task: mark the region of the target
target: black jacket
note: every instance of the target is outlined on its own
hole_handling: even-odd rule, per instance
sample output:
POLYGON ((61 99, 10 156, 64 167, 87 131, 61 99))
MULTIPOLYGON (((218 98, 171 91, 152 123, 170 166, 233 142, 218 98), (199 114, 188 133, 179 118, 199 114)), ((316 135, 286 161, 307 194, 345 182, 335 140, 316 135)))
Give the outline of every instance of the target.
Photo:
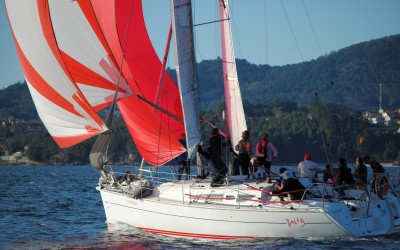
POLYGON ((302 199, 305 188, 297 179, 293 178, 287 178, 285 182, 283 188, 278 192, 280 193, 285 192, 289 192, 299 190, 298 192, 288 193, 289 197, 293 200, 300 200, 302 199))

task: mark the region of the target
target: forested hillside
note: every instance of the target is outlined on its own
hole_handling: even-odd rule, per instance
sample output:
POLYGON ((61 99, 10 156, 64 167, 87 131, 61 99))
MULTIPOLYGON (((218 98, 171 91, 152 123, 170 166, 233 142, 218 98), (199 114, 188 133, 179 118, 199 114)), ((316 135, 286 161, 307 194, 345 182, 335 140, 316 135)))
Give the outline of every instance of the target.
MULTIPOLYGON (((314 60, 297 64, 281 66, 255 65, 243 59, 236 60, 243 99, 254 104, 260 103, 265 105, 277 101, 290 101, 302 106, 315 101, 315 92, 319 95, 323 102, 340 104, 360 111, 371 110, 378 110, 379 102, 379 84, 382 84, 382 104, 384 109, 395 109, 400 107, 400 34, 357 44, 326 55, 314 60)), ((222 101, 223 92, 221 60, 206 60, 198 63, 198 76, 203 109, 213 109, 216 103, 222 101)), ((15 114, 25 119, 33 118, 36 114, 26 84, 17 83, 0 91, 0 118, 4 118, 10 115, 15 114)), ((176 77, 174 71, 169 71, 172 77, 176 77)))
POLYGON ((6 88, 0 91, 0 120, 5 120, 10 116, 14 116, 17 118, 27 120, 38 119, 38 116, 26 83, 20 83, 20 82, 9 86, 6 88))
MULTIPOLYGON (((249 102, 267 104, 272 102, 285 100, 297 103, 302 106, 314 101, 316 92, 324 102, 340 104, 359 110, 377 110, 379 105, 379 84, 382 84, 382 106, 387 109, 394 109, 400 107, 400 98, 398 98, 400 91, 400 34, 354 45, 329 54, 314 60, 297 64, 282 66, 256 65, 243 60, 236 60, 243 98, 249 102)), ((203 107, 209 108, 210 101, 220 98, 223 94, 220 60, 201 61, 198 66, 199 76, 199 82, 203 97, 203 107)))

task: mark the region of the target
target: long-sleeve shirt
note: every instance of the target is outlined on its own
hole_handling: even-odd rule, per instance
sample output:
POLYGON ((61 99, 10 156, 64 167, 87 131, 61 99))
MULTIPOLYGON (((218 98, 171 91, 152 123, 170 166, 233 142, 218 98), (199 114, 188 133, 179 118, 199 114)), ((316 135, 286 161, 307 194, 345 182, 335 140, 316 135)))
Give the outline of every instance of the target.
POLYGON ((256 145, 256 156, 261 158, 265 157, 265 160, 268 161, 272 161, 272 159, 277 157, 278 156, 278 152, 277 150, 271 142, 264 140, 260 140, 256 145))

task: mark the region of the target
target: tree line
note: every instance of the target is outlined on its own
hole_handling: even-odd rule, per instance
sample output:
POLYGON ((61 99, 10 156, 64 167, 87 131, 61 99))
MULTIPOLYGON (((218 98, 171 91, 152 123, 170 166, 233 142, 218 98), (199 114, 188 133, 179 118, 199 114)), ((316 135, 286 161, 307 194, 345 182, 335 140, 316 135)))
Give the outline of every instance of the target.
MULTIPOLYGON (((268 132, 270 141, 275 145, 279 152, 277 163, 284 164, 292 164, 301 161, 304 153, 309 152, 313 155, 313 159, 322 163, 327 162, 336 163, 339 158, 346 158, 349 162, 353 162, 357 156, 369 155, 383 162, 389 162, 400 161, 400 135, 395 133, 390 128, 386 129, 371 126, 367 121, 363 120, 361 112, 349 109, 341 105, 314 103, 301 107, 294 103, 281 101, 266 105, 258 105, 245 102, 244 106, 247 117, 247 123, 254 152, 254 147, 263 132, 268 132), (360 136, 363 136, 363 144, 360 143, 360 136)), ((62 149, 57 146, 49 134, 41 135, 30 133, 14 135, 12 139, 3 142, 5 147, 11 152, 21 151, 25 153, 31 160, 51 164, 88 164, 90 151, 95 139, 93 138, 70 148, 62 149)), ((113 134, 109 149, 110 156, 113 163, 139 163, 141 158, 121 117, 115 117, 112 129, 113 134)), ((205 119, 218 126, 221 130, 225 131, 225 126, 222 117, 223 103, 219 103, 215 110, 204 111, 202 115, 205 119)), ((206 143, 212 128, 202 127, 203 141, 206 143)))

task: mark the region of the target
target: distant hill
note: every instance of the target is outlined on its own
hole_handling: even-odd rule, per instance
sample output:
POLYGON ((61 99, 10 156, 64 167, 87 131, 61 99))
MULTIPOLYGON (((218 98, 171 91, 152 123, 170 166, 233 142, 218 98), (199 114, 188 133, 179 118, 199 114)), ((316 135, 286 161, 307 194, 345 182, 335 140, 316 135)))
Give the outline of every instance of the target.
MULTIPOLYGON (((384 109, 394 109, 400 107, 400 100, 398 96, 400 92, 400 35, 395 35, 353 45, 311 61, 283 66, 255 65, 243 59, 237 59, 237 66, 243 99, 252 104, 260 103, 266 105, 276 101, 288 101, 297 103, 301 106, 315 101, 316 92, 323 102, 340 104, 358 110, 377 110, 379 103, 379 84, 382 83, 382 104, 384 109)), ((28 90, 26 83, 18 83, 0 90, 0 119, 4 119, 11 115, 28 120, 36 118, 37 114, 28 90)), ((202 107, 206 109, 215 108, 215 103, 222 101, 223 93, 221 59, 215 60, 204 60, 198 64, 198 76, 200 89, 202 97, 202 107)), ((171 76, 175 77, 175 73, 169 70, 171 76)))
MULTIPOLYGON (((257 103, 268 104, 275 101, 290 101, 303 105, 315 101, 316 92, 323 102, 339 104, 359 110, 378 110, 379 104, 379 84, 382 83, 382 104, 384 109, 392 109, 400 107, 400 100, 398 96, 400 92, 400 34, 353 45, 311 61, 295 64, 282 66, 256 65, 242 59, 237 60, 237 65, 242 94, 243 98, 251 103, 257 103)), ((221 64, 220 60, 201 61, 198 66, 200 87, 203 94, 203 106, 223 96, 223 88, 221 84, 221 64)))
POLYGON ((38 115, 33 103, 33 101, 30 94, 26 83, 21 83, 19 82, 1 90, 0 91, 0 120, 6 120, 9 116, 13 116, 18 119, 30 120, 33 119, 38 119, 38 115))

